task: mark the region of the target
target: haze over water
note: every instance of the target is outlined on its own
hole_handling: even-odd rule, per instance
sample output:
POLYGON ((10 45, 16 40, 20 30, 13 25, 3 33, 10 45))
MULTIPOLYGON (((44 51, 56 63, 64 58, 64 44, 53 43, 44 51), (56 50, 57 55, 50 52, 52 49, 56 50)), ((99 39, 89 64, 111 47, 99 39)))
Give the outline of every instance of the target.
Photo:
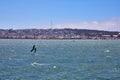
POLYGON ((0 42, 0 79, 3 80, 119 80, 120 78, 120 57, 119 59, 120 53, 120 41, 118 40, 25 40, 27 39, 22 40, 16 39, 18 40, 12 39, 13 40, 7 39, 1 39, 0 42), (34 44, 35 44, 37 49, 37 53, 31 53, 30 51, 33 45, 34 44))

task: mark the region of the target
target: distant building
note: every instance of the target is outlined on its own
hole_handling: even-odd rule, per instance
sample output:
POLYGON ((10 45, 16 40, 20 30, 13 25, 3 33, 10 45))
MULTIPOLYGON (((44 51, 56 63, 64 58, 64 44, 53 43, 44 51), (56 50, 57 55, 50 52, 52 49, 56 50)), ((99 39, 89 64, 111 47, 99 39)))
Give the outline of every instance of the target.
POLYGON ((102 31, 94 30, 78 29, 20 29, 16 30, 10 29, 3 30, 5 29, 0 29, 0 39, 120 39, 120 33, 118 32, 102 31))
POLYGON ((118 33, 117 38, 120 39, 120 33, 118 33))

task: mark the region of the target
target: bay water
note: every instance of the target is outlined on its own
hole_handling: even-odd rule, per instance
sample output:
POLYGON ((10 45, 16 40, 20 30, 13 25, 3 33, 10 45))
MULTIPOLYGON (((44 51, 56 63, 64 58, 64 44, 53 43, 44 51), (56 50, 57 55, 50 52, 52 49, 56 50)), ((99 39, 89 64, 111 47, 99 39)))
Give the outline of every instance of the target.
POLYGON ((22 39, 0 39, 0 80, 120 80, 120 40, 42 40, 22 39), (29 51, 31 50, 33 45, 36 45, 36 49, 37 49, 36 53, 29 51))

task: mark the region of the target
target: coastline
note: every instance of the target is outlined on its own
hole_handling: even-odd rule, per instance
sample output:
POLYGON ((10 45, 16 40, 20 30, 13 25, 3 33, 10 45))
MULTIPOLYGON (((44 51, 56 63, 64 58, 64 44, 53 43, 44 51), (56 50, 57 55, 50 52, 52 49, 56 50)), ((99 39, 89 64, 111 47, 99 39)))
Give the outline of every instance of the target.
POLYGON ((83 40, 87 40, 85 39, 92 40, 113 40, 120 39, 120 32, 114 31, 105 31, 95 30, 79 29, 21 29, 17 30, 9 29, 0 29, 0 39, 50 39, 48 40, 52 39, 61 40, 68 39, 75 40, 73 39, 83 40))

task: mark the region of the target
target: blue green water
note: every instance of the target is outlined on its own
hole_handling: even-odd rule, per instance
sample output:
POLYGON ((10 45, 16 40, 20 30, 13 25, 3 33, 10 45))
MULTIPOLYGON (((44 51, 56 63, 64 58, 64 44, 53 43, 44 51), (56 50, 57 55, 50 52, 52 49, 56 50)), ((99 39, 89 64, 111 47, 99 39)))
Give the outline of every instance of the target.
POLYGON ((24 40, 6 39, 1 39, 0 42, 0 80, 120 80, 120 41, 118 40, 69 40, 24 40), (32 47, 35 43, 37 49, 37 53, 31 53, 30 51, 32 47))

